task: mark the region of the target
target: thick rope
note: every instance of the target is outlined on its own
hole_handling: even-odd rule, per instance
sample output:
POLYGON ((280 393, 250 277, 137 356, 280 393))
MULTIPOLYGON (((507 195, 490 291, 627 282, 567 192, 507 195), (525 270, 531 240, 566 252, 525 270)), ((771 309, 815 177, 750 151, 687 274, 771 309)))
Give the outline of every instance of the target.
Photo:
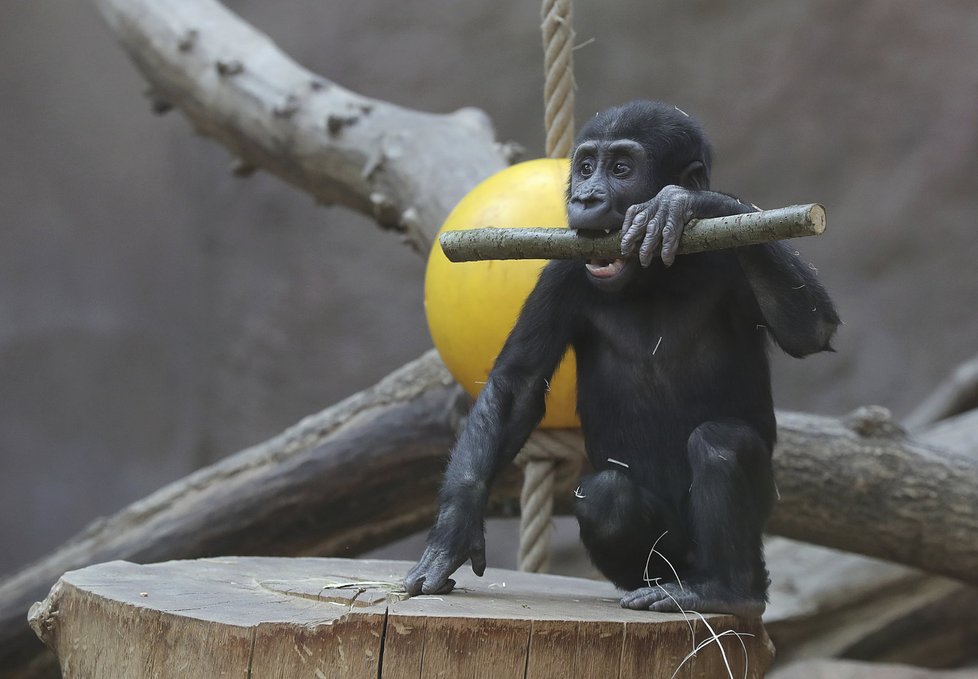
POLYGON ((571 0, 544 0, 541 14, 544 52, 545 81, 544 88, 546 143, 547 156, 553 158, 567 157, 572 147, 574 134, 573 17, 571 0))
POLYGON ((520 545, 518 559, 520 570, 527 572, 540 572, 548 568, 550 555, 550 531, 553 512, 554 490, 558 464, 568 464, 580 461, 580 437, 575 430, 554 430, 538 429, 530 437, 515 460, 517 464, 524 467, 524 479, 521 497, 520 545))
MULTIPOLYGON (((524 478, 521 496, 521 511, 519 569, 526 572, 539 572, 547 568, 549 561, 554 488, 557 461, 576 458, 576 451, 560 441, 560 437, 545 430, 538 430, 530 438, 517 459, 524 467, 524 478)), ((545 75, 544 95, 547 156, 553 158, 567 157, 572 149, 574 129, 573 28, 571 0, 544 0, 541 10, 545 75)))

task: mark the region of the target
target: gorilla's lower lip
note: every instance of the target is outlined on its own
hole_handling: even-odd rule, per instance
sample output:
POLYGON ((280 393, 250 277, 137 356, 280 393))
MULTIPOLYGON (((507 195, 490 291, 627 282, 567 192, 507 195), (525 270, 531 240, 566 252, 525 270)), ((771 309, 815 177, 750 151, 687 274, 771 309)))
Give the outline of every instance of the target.
POLYGON ((602 259, 591 259, 586 264, 586 268, 589 274, 597 278, 607 279, 616 276, 622 272, 625 267, 625 263, 624 259, 616 259, 612 260, 602 259))

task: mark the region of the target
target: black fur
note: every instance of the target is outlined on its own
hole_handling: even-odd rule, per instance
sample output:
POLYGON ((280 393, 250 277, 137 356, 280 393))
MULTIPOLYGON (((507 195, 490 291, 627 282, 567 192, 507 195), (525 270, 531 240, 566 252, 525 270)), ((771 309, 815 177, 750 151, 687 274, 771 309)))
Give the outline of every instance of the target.
POLYGON ((478 575, 485 568, 483 514, 490 484, 500 469, 511 461, 543 414, 547 383, 568 346, 574 347, 577 361, 578 405, 588 456, 597 473, 582 480, 576 501, 582 539, 598 569, 625 591, 622 606, 665 611, 681 609, 755 615, 763 611, 768 586, 760 538, 775 496, 770 456, 776 436, 767 353, 768 336, 794 357, 825 350, 839 321, 829 297, 810 270, 782 243, 675 257, 682 226, 690 219, 735 214, 756 209, 734 197, 708 190, 712 153, 699 125, 679 109, 654 102, 636 102, 601 113, 585 125, 575 147, 568 196, 571 229, 624 229, 623 251, 638 249, 640 257, 611 265, 605 262, 555 261, 545 267, 501 353, 457 443, 446 472, 438 516, 423 556, 404 581, 410 594, 451 591, 451 573, 470 558, 478 575))

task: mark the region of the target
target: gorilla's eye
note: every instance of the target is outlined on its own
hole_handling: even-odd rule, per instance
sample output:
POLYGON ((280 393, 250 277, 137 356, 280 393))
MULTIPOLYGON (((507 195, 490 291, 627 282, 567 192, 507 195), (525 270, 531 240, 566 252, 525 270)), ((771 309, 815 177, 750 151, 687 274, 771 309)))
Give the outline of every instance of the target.
POLYGON ((580 174, 584 177, 590 177, 593 173, 594 170, 592 162, 589 160, 585 160, 580 163, 579 168, 580 174))
POLYGON ((616 177, 623 177, 627 175, 630 171, 630 166, 626 163, 619 161, 614 165, 613 172, 616 177))

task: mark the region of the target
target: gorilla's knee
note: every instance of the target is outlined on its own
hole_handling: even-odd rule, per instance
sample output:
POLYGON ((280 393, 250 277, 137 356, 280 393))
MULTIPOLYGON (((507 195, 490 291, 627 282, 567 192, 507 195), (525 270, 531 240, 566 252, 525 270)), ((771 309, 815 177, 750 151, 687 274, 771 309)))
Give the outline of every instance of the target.
POLYGON ((631 526, 636 519, 644 514, 641 498, 641 490, 622 471, 611 469, 583 478, 576 492, 575 513, 580 524, 582 535, 586 533, 606 539, 613 539, 623 528, 631 526))

